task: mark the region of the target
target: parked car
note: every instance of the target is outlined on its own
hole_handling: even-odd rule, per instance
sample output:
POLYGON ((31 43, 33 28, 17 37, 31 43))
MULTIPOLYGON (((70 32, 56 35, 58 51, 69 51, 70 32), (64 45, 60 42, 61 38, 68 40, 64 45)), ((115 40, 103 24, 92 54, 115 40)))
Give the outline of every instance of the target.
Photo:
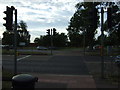
POLYGON ((97 50, 101 49, 101 46, 100 45, 97 45, 93 46, 94 51, 95 50, 97 50))
POLYGON ((2 49, 9 49, 9 45, 2 45, 2 49))
POLYGON ((119 68, 120 66, 120 55, 119 55, 115 57, 115 62, 119 68))
POLYGON ((55 50, 59 48, 55 47, 48 47, 48 49, 50 49, 55 50))
POLYGON ((37 46, 37 50, 46 50, 49 49, 43 46, 37 46))
POLYGON ((115 57, 115 62, 117 62, 115 63, 120 62, 120 55, 119 55, 115 57))

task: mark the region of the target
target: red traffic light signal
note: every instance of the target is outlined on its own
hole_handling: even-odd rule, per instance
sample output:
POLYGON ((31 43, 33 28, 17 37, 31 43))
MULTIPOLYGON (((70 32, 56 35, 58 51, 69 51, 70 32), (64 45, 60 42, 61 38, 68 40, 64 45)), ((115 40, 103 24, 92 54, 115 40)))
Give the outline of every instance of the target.
POLYGON ((6 14, 6 17, 2 18, 7 22, 3 24, 6 28, 8 31, 12 31, 13 29, 13 5, 11 8, 7 6, 6 9, 7 10, 2 13, 6 14))

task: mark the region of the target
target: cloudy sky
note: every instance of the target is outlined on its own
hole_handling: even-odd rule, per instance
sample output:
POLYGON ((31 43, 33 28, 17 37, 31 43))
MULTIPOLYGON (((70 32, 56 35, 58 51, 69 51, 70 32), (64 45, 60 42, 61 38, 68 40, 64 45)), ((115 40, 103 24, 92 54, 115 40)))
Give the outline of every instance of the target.
POLYGON ((5 14, 3 13, 6 9, 6 6, 10 6, 9 7, 13 6, 17 9, 18 13, 18 23, 21 19, 22 20, 26 22, 28 27, 27 30, 30 32, 31 36, 32 43, 35 37, 39 37, 41 35, 46 35, 46 29, 51 28, 56 28, 58 32, 62 32, 67 33, 66 29, 70 20, 70 19, 74 13, 76 9, 75 10, 75 5, 79 2, 83 1, 81 0, 0 0, 0 14, 1 12, 0 19, 0 35, 2 38, 2 34, 5 30, 5 26, 4 28, 3 23, 5 23, 5 20, 3 20, 3 17, 5 17, 5 14))
MULTIPOLYGON (((27 23, 28 28, 26 29, 30 32, 31 38, 31 42, 33 42, 35 38, 40 36, 41 35, 46 35, 46 30, 48 29, 55 28, 58 30, 56 31, 60 33, 62 32, 67 34, 67 32, 66 28, 68 27, 70 19, 73 15, 76 10, 75 5, 79 2, 83 2, 83 0, 5 0, 0 0, 0 14, 1 12, 0 19, 0 36, 2 39, 2 34, 5 30, 5 26, 4 28, 3 23, 5 23, 5 20, 3 20, 3 17, 5 17, 5 14, 3 13, 6 9, 6 6, 10 6, 9 7, 13 6, 17 9, 18 13, 18 23, 21 19, 22 20, 27 23)), ((84 0, 85 1, 93 1, 91 0, 84 0)), ((110 1, 108 0, 103 0, 106 1, 110 1)), ((100 1, 102 0, 98 0, 100 1)))

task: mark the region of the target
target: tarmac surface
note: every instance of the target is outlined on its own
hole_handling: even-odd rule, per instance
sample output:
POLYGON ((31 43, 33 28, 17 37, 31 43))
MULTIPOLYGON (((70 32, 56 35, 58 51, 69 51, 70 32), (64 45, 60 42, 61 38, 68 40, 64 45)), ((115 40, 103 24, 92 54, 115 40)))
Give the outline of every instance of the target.
MULTIPOLYGON (((101 78, 96 78, 91 75, 89 67, 87 67, 86 63, 89 62, 89 63, 96 62, 97 60, 98 64, 100 59, 99 57, 92 57, 90 56, 85 58, 84 60, 83 55, 79 50, 72 50, 74 51, 66 52, 58 52, 53 54, 55 55, 49 56, 30 56, 26 58, 24 58, 21 56, 19 56, 20 58, 18 62, 18 71, 21 73, 27 73, 32 75, 36 77, 38 77, 38 82, 35 83, 35 88, 39 90, 39 88, 89 88, 95 88, 93 89, 100 88, 114 88, 114 90, 117 88, 117 85, 114 85, 110 83, 106 83, 105 80, 99 79, 101 78)), ((4 64, 6 68, 8 66, 9 69, 13 68, 13 59, 9 60, 11 56, 10 56, 7 58, 6 56, 2 58, 6 60, 2 63, 4 64)), ((96 68, 95 66, 94 68, 96 68)))

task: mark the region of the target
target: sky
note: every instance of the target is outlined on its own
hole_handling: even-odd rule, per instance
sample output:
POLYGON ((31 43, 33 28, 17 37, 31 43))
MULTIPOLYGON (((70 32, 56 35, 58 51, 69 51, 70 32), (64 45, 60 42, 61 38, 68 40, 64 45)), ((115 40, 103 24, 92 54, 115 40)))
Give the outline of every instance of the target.
POLYGON ((5 28, 3 25, 4 22, 5 24, 5 20, 2 18, 6 16, 5 15, 3 12, 6 10, 6 6, 10 6, 9 7, 13 6, 17 9, 18 15, 17 19, 19 24, 20 20, 23 20, 27 25, 28 26, 27 29, 29 32, 31 36, 31 42, 33 42, 36 37, 40 37, 40 35, 46 35, 46 30, 49 29, 56 28, 57 30, 57 32, 62 33, 62 32, 67 34, 67 32, 66 28, 68 27, 70 19, 73 15, 76 10, 75 6, 80 0, 18 0, 20 1, 16 0, 0 0, 0 14, 1 12, 0 19, 0 37, 3 37, 2 34, 6 29, 5 28))
MULTIPOLYGON (((2 33, 6 30, 5 27, 4 28, 3 23, 5 23, 5 20, 2 18, 6 16, 5 15, 3 12, 6 10, 6 6, 10 6, 9 7, 13 6, 17 9, 18 15, 17 19, 19 24, 20 20, 23 20, 27 25, 28 26, 27 29, 29 32, 31 36, 31 42, 33 42, 36 37, 40 38, 40 35, 46 35, 46 30, 49 29, 56 28, 57 30, 57 32, 62 33, 62 32, 67 34, 67 30, 66 29, 68 26, 71 18, 75 12, 76 10, 75 5, 79 2, 83 2, 83 0, 0 0, 0 14, 1 12, 0 19, 0 38, 4 37, 2 35, 2 33)), ((87 1, 91 1, 89 0, 84 0, 87 1)))

